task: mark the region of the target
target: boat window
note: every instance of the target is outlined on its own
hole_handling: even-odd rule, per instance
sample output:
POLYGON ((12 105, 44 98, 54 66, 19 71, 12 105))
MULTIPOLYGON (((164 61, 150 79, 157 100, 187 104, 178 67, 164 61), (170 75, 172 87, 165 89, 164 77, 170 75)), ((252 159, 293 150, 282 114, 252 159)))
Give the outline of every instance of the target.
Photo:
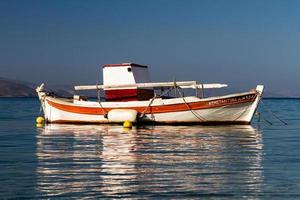
POLYGON ((127 68, 128 72, 131 72, 133 70, 131 68, 127 68))

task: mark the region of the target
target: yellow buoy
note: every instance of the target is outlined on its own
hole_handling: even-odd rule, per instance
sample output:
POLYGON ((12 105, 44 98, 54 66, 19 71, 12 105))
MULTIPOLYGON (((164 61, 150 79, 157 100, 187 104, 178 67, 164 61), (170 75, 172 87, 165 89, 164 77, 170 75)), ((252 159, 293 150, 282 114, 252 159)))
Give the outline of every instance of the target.
POLYGON ((123 125, 124 128, 132 128, 132 122, 128 120, 124 122, 123 125))
POLYGON ((133 128, 123 128, 122 133, 125 134, 131 133, 132 129, 133 128))
POLYGON ((44 124, 36 124, 36 127, 40 128, 44 127, 44 124))
POLYGON ((43 124, 44 122, 44 118, 40 116, 36 118, 36 123, 39 124, 43 124))

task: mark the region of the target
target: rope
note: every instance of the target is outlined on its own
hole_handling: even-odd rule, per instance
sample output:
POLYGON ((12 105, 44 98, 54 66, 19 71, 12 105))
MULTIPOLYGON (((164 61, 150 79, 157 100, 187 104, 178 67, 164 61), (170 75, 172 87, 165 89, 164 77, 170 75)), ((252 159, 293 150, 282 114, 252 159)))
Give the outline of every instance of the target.
POLYGON ((272 122, 269 121, 262 116, 260 112, 256 112, 256 113, 258 116, 258 121, 259 123, 261 118, 270 125, 273 125, 272 122))
MULTIPOLYGON (((180 90, 177 88, 179 88, 176 83, 176 81, 174 81, 175 96, 176 95, 178 94, 176 92, 177 90, 180 96, 183 100, 185 104, 194 116, 198 119, 203 122, 204 122, 207 120, 203 117, 202 117, 192 109, 186 101, 180 90)), ((150 101, 148 105, 141 114, 140 117, 141 118, 145 117, 145 114, 149 107, 151 107, 152 104, 154 100, 157 96, 156 93, 155 93, 153 98, 150 101)), ((165 93, 169 93, 170 90, 168 90, 161 94, 162 97, 164 94, 165 93)))
MULTIPOLYGON (((151 105, 157 96, 155 92, 154 95, 154 96, 150 101, 148 105, 142 113, 141 116, 141 118, 145 117, 145 114, 149 107, 150 109, 151 105)), ((154 115, 152 114, 152 110, 150 110, 151 118, 154 119, 154 115)))
POLYGON ((156 97, 157 97, 156 93, 154 93, 154 96, 150 101, 148 105, 141 114, 141 118, 143 118, 144 117, 146 112, 153 102, 156 97))
MULTIPOLYGON (((265 109, 278 120, 285 125, 288 125, 285 121, 281 119, 271 110, 266 107, 268 106, 265 106, 264 102, 262 100, 261 98, 261 100, 262 104, 265 109)), ((271 124, 272 126, 272 123, 271 124)))
POLYGON ((98 102, 101 108, 103 113, 104 113, 104 116, 107 115, 108 112, 106 111, 101 102, 101 94, 98 86, 98 82, 96 85, 96 86, 98 101, 98 102))
POLYGON ((194 116, 198 119, 203 122, 208 121, 203 117, 202 117, 192 109, 188 103, 186 101, 180 90, 177 88, 179 88, 176 83, 175 81, 174 83, 174 87, 178 92, 180 96, 183 100, 185 104, 194 116))
POLYGON ((43 110, 42 105, 40 105, 39 113, 38 116, 41 116, 42 110, 42 108, 43 110))
POLYGON ((43 113, 44 107, 43 107, 45 100, 46 96, 45 95, 41 97, 41 102, 39 111, 39 115, 37 116, 41 116, 42 111, 43 113))
MULTIPOLYGON (((157 97, 162 96, 169 93, 170 91, 170 89, 169 89, 165 91, 159 95, 158 96, 155 92, 154 95, 154 96, 150 101, 148 105, 143 111, 140 116, 140 118, 141 118, 145 117, 145 113, 146 113, 149 107, 151 107, 151 106, 153 102, 157 97)), ((151 112, 150 114, 152 114, 151 112)))
MULTIPOLYGON (((247 112, 248 108, 252 106, 252 104, 250 104, 250 105, 244 108, 243 112, 242 112, 232 121, 236 121, 243 115, 247 112)), ((226 107, 226 106, 225 105, 225 107, 226 107)))

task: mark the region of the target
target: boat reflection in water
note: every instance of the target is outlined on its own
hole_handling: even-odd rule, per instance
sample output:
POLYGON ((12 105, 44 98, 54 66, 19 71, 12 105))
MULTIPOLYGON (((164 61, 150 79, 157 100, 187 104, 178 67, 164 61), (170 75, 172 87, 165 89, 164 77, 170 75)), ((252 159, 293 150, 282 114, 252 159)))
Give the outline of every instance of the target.
POLYGON ((197 197, 204 195, 222 197, 254 197, 261 194, 264 180, 263 175, 262 159, 263 155, 261 133, 256 129, 250 126, 225 126, 221 127, 199 126, 157 126, 126 130, 119 126, 103 125, 87 125, 83 126, 73 125, 58 125, 52 124, 38 130, 37 141, 37 157, 38 161, 37 172, 37 191, 40 197, 82 197, 132 198, 175 197, 179 198, 186 197, 197 197))

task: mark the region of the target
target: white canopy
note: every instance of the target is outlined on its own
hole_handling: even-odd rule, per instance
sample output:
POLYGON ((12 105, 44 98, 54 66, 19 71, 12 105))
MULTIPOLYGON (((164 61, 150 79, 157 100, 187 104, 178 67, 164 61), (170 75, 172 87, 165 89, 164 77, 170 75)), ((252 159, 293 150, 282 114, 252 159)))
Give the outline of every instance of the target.
POLYGON ((166 82, 148 83, 144 83, 130 84, 124 85, 126 84, 120 85, 92 85, 74 86, 75 90, 88 90, 107 89, 126 89, 130 88, 147 89, 157 89, 170 88, 176 86, 180 87, 181 88, 203 89, 223 88, 229 86, 226 84, 213 83, 211 84, 199 84, 198 85, 196 81, 181 81, 177 82, 166 82))

